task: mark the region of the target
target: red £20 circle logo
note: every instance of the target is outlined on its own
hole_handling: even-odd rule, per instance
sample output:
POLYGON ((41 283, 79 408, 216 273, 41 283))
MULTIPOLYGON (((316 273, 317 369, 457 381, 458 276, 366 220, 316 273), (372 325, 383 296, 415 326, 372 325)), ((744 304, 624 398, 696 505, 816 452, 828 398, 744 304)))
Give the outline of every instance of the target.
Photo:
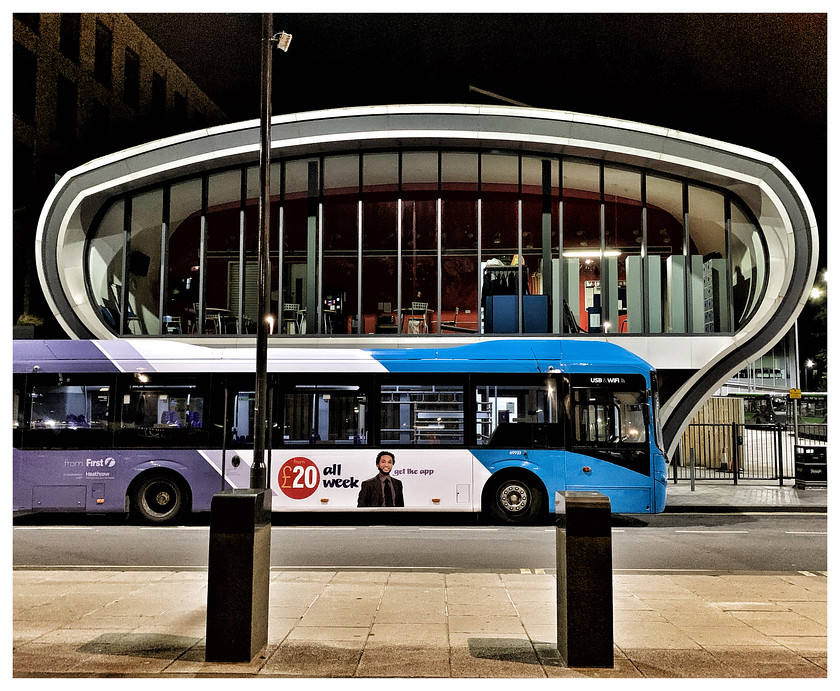
POLYGON ((291 499, 304 499, 312 495, 318 487, 320 480, 320 473, 316 464, 308 458, 302 457, 293 457, 285 462, 281 467, 278 473, 278 482, 280 490, 291 499))

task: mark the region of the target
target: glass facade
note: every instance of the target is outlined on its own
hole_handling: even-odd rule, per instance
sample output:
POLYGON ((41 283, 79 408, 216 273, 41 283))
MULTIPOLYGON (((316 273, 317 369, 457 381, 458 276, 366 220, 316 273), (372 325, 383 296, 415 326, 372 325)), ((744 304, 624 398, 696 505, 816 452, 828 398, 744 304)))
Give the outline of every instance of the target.
MULTIPOLYGON (((303 158, 272 163, 271 204, 271 328, 273 335, 423 335, 608 333, 612 334, 731 333, 740 329, 758 306, 767 275, 767 254, 758 225, 733 194, 651 171, 586 160, 501 151, 407 150, 303 158)), ((89 237, 86 266, 89 292, 103 322, 117 335, 231 335, 256 333, 257 303, 258 169, 252 165, 208 173, 116 199, 99 218, 89 237)))

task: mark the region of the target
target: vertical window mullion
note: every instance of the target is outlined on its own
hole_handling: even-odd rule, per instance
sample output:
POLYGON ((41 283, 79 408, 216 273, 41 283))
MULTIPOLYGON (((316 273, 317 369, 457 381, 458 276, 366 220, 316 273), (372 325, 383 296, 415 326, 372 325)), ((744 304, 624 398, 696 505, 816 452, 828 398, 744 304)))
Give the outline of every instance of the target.
POLYGON ((525 292, 523 284, 524 268, 524 262, 522 242, 523 226, 522 176, 522 155, 517 156, 518 172, 517 215, 517 275, 518 279, 517 296, 517 321, 518 325, 517 332, 521 334, 524 332, 524 296, 525 292))
MULTIPOLYGON (((319 158, 318 207, 317 232, 316 253, 317 251, 317 295, 318 313, 319 333, 321 333, 321 328, 326 333, 327 320, 325 320, 323 311, 324 303, 324 285, 323 261, 324 255, 323 220, 324 208, 323 210, 324 188, 324 156, 319 158)), ((333 325, 332 320, 329 320, 330 329, 333 325)))
POLYGON ((205 326, 206 278, 207 267, 206 248, 209 181, 209 177, 205 174, 202 178, 201 207, 200 228, 199 251, 199 286, 198 307, 196 317, 198 322, 197 327, 197 333, 203 334, 205 326))
MULTIPOLYGON (((553 278, 557 281, 558 289, 556 293, 561 304, 558 305, 559 321, 559 325, 554 325, 554 332, 563 334, 567 333, 566 328, 565 289, 565 264, 563 256, 564 239, 564 159, 562 156, 558 161, 559 166, 558 177, 559 196, 558 201, 558 229, 559 233, 558 242, 558 275, 553 278)), ((571 330, 571 323, 569 327, 571 330)))
POLYGON ((402 329, 402 313, 404 308, 402 300, 402 268, 403 264, 402 251, 402 235, 403 203, 402 176, 403 152, 399 152, 398 157, 398 166, 396 224, 397 258, 396 256, 397 277, 396 275, 397 287, 396 291, 397 297, 397 322, 398 334, 402 329))
POLYGON ((482 218, 482 169, 483 153, 479 151, 478 158, 477 210, 477 242, 476 275, 477 287, 476 285, 478 299, 477 310, 477 322, 476 327, 478 334, 483 333, 482 324, 483 299, 482 292, 482 285, 483 281, 482 272, 482 239, 483 235, 482 218))
POLYGON ((358 204, 358 235, 357 239, 358 265, 358 334, 365 334, 365 327, 363 319, 363 245, 364 219, 364 156, 360 154, 359 159, 358 191, 359 195, 358 204))
MULTIPOLYGON (((359 198, 357 202, 357 297, 357 323, 356 334, 359 335, 365 332, 364 325, 362 303, 362 235, 363 213, 363 203, 360 184, 359 198)), ((359 178, 361 181, 361 169, 359 178)))
POLYGON ((283 323, 282 319, 284 314, 285 297, 284 288, 284 265, 285 219, 285 206, 286 196, 285 192, 286 172, 286 165, 285 161, 281 161, 278 166, 280 178, 279 185, 278 224, 278 332, 283 331, 283 323))
POLYGON ((734 274, 731 239, 732 222, 731 215, 731 199, 728 193, 724 197, 725 237, 726 295, 728 322, 726 331, 733 332, 735 328, 733 296, 733 287, 732 278, 734 274))
POLYGON ((164 318, 166 315, 166 297, 168 293, 169 238, 170 220, 170 211, 171 189, 167 184, 163 189, 162 213, 161 226, 161 247, 159 301, 159 332, 165 335, 167 332, 167 328, 164 318))
POLYGON ((245 272, 246 274, 245 261, 246 210, 247 196, 247 167, 243 166, 240 172, 240 199, 239 222, 239 255, 238 259, 239 267, 239 276, 237 296, 237 311, 236 315, 237 333, 241 334, 245 332, 244 327, 244 320, 245 272))
POLYGON ((642 308, 642 332, 646 334, 650 334, 650 311, 647 298, 650 294, 649 286, 650 278, 648 267, 649 260, 648 247, 647 180, 647 176, 645 172, 641 170, 641 202, 642 206, 641 229, 642 233, 641 254, 642 258, 641 265, 642 293, 641 310, 642 308))
POLYGON ((683 204, 683 243, 682 252, 684 259, 683 281, 684 285, 683 296, 684 294, 685 334, 691 333, 693 326, 692 320, 691 299, 692 280, 690 280, 691 266, 690 246, 689 191, 687 183, 682 182, 683 204))
POLYGON ((129 304, 128 293, 128 257, 130 250, 130 236, 132 209, 132 197, 128 196, 125 201, 123 217, 123 249, 121 265, 121 280, 122 284, 119 293, 119 315, 120 321, 118 332, 121 335, 126 335, 126 329, 128 321, 127 313, 129 304))
MULTIPOLYGON (((551 251, 551 159, 543 159, 541 163, 542 192, 541 197, 541 247, 543 294, 551 296, 553 291, 553 269, 551 251)), ((549 316, 547 332, 553 331, 551 324, 551 316, 549 316)), ((552 299, 549 296, 549 304, 552 299)))
POLYGON ((438 190, 436 210, 437 269, 437 296, 436 294, 437 327, 435 333, 441 334, 442 306, 442 283, 443 279, 442 274, 442 151, 438 150, 438 190))

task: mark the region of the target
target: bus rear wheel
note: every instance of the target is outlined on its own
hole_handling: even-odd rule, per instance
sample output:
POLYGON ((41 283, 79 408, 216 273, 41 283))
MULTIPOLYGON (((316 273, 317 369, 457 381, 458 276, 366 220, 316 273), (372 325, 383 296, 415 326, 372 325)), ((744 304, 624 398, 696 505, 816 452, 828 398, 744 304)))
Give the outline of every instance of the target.
POLYGON ((536 482, 526 478, 514 476, 509 476, 495 480, 489 498, 489 512, 492 517, 505 523, 519 524, 535 522, 542 514, 544 502, 543 493, 536 482))
POLYGON ((181 482, 172 476, 161 474, 155 474, 142 479, 136 487, 132 495, 132 502, 136 515, 146 522, 153 523, 171 523, 180 515, 186 504, 186 494, 181 482))

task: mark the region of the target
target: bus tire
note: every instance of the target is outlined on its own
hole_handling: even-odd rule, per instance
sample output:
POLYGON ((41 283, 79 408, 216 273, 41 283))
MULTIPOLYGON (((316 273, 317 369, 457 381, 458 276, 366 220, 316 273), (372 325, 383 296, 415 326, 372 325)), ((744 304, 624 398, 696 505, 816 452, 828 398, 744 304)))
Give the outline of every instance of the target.
POLYGON ((170 473, 151 473, 140 477, 134 485, 130 495, 133 514, 148 523, 162 524, 174 522, 181 514, 187 505, 187 493, 183 481, 174 474, 170 473))
POLYGON ((488 484, 488 491, 483 505, 487 507, 488 513, 495 521, 510 524, 525 524, 537 522, 544 514, 545 500, 545 493, 540 482, 533 476, 529 477, 522 474, 507 474, 501 477, 492 478, 488 484))

